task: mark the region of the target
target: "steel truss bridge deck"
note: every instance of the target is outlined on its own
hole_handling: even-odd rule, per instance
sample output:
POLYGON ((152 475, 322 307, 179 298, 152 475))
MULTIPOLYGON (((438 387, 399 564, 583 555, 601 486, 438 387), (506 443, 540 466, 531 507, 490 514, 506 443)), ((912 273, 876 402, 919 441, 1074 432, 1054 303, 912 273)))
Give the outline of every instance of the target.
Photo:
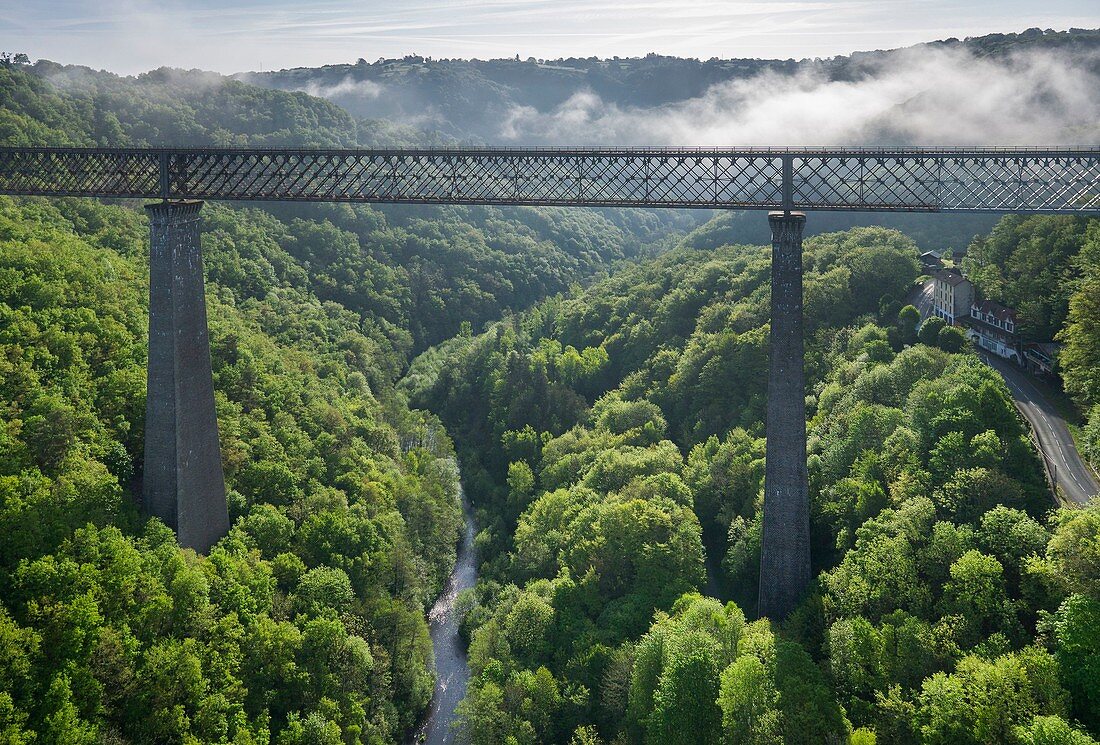
POLYGON ((978 212, 1100 213, 1100 148, 1058 149, 892 149, 482 148, 365 150, 255 149, 0 148, 0 194, 137 198, 559 206, 978 212))

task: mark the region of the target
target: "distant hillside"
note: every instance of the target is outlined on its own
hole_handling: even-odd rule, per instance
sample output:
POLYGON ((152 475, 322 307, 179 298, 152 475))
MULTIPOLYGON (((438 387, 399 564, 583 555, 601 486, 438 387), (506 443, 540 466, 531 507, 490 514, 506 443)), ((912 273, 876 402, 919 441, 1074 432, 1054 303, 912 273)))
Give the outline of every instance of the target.
MULTIPOLYGON (((237 77, 265 87, 290 91, 304 91, 329 99, 359 117, 390 120, 474 141, 492 141, 507 137, 530 137, 530 133, 508 133, 507 128, 520 114, 549 114, 581 94, 598 98, 601 105, 623 109, 654 110, 701 97, 717 85, 760 78, 767 75, 804 75, 827 81, 859 81, 875 77, 913 54, 927 52, 965 53, 984 60, 1006 60, 1023 50, 1058 54, 1095 65, 1095 54, 1100 48, 1100 30, 1044 31, 1032 28, 1022 33, 996 34, 962 40, 948 39, 899 50, 860 52, 828 59, 776 60, 734 58, 688 59, 650 54, 640 58, 568 58, 552 60, 520 59, 433 59, 412 55, 399 59, 386 59, 257 73, 241 73, 237 77)), ((774 132, 776 142, 784 139, 782 132, 774 132)))
POLYGON ((270 90, 205 71, 162 68, 135 76, 121 76, 105 71, 41 60, 32 65, 0 64, 0 143, 14 145, 125 145, 307 146, 350 147, 366 145, 395 145, 424 139, 424 135, 408 128, 377 121, 360 120, 333 103, 303 93, 270 90))

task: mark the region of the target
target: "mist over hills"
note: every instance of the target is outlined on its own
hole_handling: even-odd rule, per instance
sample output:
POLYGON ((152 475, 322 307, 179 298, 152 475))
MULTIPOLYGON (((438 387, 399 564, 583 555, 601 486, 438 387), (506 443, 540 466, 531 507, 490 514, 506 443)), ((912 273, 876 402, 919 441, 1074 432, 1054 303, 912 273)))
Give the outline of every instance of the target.
MULTIPOLYGON (((650 54, 640 58, 493 59, 433 59, 418 56, 226 76, 214 72, 160 68, 134 77, 42 60, 22 68, 47 84, 39 92, 58 105, 29 115, 37 121, 85 115, 92 123, 83 139, 105 144, 372 146, 439 143, 625 145, 637 144, 722 145, 960 144, 993 145, 1088 144, 1100 139, 1100 30, 1030 31, 937 41, 902 49, 861 52, 825 59, 690 59, 650 54)), ((64 136, 25 126, 6 113, 3 135, 8 142, 55 143, 73 137, 72 127, 61 127, 64 136)), ((32 96, 16 92, 4 95, 5 110, 19 114, 32 96)))
POLYGON ((1030 29, 1025 32, 935 41, 909 48, 863 52, 826 59, 688 59, 650 54, 641 58, 490 59, 434 59, 417 56, 238 75, 234 77, 268 88, 305 92, 331 100, 358 117, 388 120, 472 142, 526 144, 689 144, 702 145, 819 144, 995 144, 1082 143, 1096 140, 1100 110, 1095 95, 1100 73, 1100 30, 1058 31, 1030 29))

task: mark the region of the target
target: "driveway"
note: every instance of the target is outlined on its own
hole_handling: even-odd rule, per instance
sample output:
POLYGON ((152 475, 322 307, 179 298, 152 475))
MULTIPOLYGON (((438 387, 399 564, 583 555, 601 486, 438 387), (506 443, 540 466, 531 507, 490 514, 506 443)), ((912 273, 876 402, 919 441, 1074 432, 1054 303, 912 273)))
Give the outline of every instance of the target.
POLYGON ((911 289, 905 298, 904 302, 915 306, 919 312, 922 321, 930 317, 933 313, 934 289, 934 280, 930 279, 924 283, 911 289))

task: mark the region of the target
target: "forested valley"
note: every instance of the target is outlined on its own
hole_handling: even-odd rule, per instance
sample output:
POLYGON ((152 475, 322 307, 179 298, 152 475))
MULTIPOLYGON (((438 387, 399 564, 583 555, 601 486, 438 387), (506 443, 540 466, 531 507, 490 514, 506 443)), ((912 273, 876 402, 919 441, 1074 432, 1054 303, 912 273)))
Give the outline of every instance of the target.
MULTIPOLYGON (((569 298, 554 298, 476 338, 453 340, 412 365, 413 399, 438 412, 459 444, 464 477, 480 508, 483 579, 466 599, 473 684, 461 713, 474 741, 679 742, 1091 742, 1068 722, 1095 729, 1096 600, 1095 538, 1100 521, 1096 507, 1055 511, 1036 456, 1002 380, 971 352, 958 328, 917 335, 914 309, 897 301, 917 276, 916 249, 905 235, 868 227, 809 239, 805 243, 810 494, 816 580, 813 591, 785 624, 753 619, 759 573, 769 249, 744 246, 677 249, 569 298)), ((1091 251, 1097 246, 1094 227, 1067 220, 1059 227, 1091 251)), ((1008 222, 997 233, 1005 237, 1021 228, 1008 222)))
MULTIPOLYGON (((461 735, 472 743, 998 743, 1087 745, 1100 736, 1100 505, 1057 509, 1024 423, 1000 377, 974 354, 958 328, 917 330, 918 312, 902 300, 917 280, 923 240, 952 240, 983 293, 1017 304, 1031 333, 1064 341, 1061 375, 1084 416, 1078 434, 1085 456, 1100 460, 1100 223, 1068 217, 1003 218, 994 227, 963 221, 947 239, 870 226, 820 234, 805 240, 806 368, 814 585, 787 620, 757 618, 769 301, 769 248, 732 240, 729 216, 613 210, 205 205, 203 237, 215 389, 233 529, 206 557, 180 548, 168 527, 142 516, 132 500, 142 462, 148 293, 148 229, 140 204, 0 197, 0 741, 14 743, 401 743, 429 705, 434 677, 425 613, 450 572, 463 519, 456 492, 460 476, 477 514, 480 581, 460 599, 473 679, 458 716, 461 735)), ((446 136, 354 117, 326 100, 198 73, 162 69, 133 79, 43 63, 0 66, 0 144, 364 146, 446 141, 446 136)))

